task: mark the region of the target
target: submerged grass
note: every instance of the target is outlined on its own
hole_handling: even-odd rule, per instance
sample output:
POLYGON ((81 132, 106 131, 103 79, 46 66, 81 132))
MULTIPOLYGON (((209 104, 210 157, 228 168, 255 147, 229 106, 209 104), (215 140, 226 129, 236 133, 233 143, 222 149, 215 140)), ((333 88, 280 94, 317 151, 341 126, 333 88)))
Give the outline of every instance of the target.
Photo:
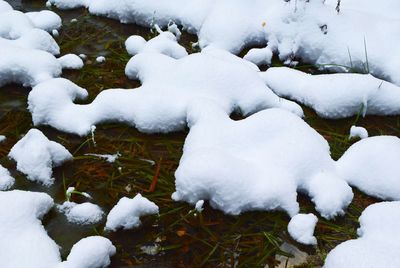
MULTIPOLYGON (((63 215, 54 210, 43 220, 49 234, 62 248, 62 256, 66 256, 74 243, 84 236, 100 234, 110 238, 117 248, 117 255, 113 257, 112 267, 253 267, 268 266, 293 267, 292 263, 285 261, 293 256, 282 248, 283 243, 290 244, 309 254, 306 263, 296 267, 317 267, 322 265, 327 252, 340 243, 356 237, 357 220, 364 208, 377 201, 355 190, 355 197, 345 216, 332 221, 320 220, 316 229, 318 248, 299 245, 290 238, 286 230, 289 217, 283 212, 249 212, 237 217, 226 215, 205 205, 205 210, 201 213, 194 211, 192 206, 185 203, 173 202, 170 197, 174 190, 174 173, 181 157, 186 131, 164 135, 146 135, 129 126, 116 124, 97 126, 94 145, 91 136, 79 137, 62 133, 46 127, 39 127, 49 138, 63 144, 74 156, 74 161, 54 170, 56 184, 49 189, 26 180, 23 175, 15 171, 15 164, 7 159, 8 150, 32 127, 30 114, 26 109, 26 98, 28 90, 19 86, 11 85, 0 89, 0 134, 6 135, 7 139, 0 147, 1 164, 10 169, 17 180, 16 188, 37 191, 47 191, 59 204, 65 200, 65 189, 70 186, 76 187, 77 191, 90 193, 96 202, 108 212, 122 196, 132 197, 139 193, 156 203, 160 208, 160 215, 145 217, 139 229, 109 233, 103 232, 104 221, 96 226, 82 227, 67 223, 63 215), (84 155, 88 153, 113 154, 118 152, 122 155, 112 164, 96 157, 84 155), (281 264, 276 258, 277 254, 284 258, 281 264)), ((91 16, 84 10, 58 11, 63 17, 65 22, 59 38, 62 53, 83 53, 89 56, 82 71, 70 71, 63 75, 89 91, 88 103, 103 89, 116 87, 131 88, 140 86, 139 81, 131 81, 126 78, 123 71, 129 58, 123 45, 126 38, 131 34, 149 35, 149 30, 133 25, 123 25, 111 20, 91 16), (108 60, 99 65, 94 59, 99 55, 104 55, 108 60), (77 18, 77 23, 68 22, 73 18, 77 18)), ((355 140, 348 140, 348 133, 351 125, 356 124, 366 127, 372 135, 390 134, 398 136, 400 128, 400 117, 355 117, 336 121, 318 118, 314 112, 305 108, 307 122, 329 141, 334 159, 338 159, 355 140)), ((302 212, 315 212, 314 207, 307 196, 299 195, 302 212)), ((192 52, 191 43, 196 41, 193 36, 183 34, 182 43, 192 52)), ((33 1, 24 4, 24 8, 35 9, 35 3, 43 7, 43 1, 33 1)), ((70 198, 77 202, 85 201, 82 196, 74 195, 70 198)))

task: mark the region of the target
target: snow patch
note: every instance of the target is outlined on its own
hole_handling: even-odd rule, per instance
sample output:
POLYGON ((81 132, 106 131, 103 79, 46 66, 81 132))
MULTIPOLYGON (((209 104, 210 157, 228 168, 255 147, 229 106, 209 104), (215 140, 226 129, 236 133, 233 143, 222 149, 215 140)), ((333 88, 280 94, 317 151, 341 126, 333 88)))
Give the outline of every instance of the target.
POLYGON ((186 201, 193 204, 200 200, 209 200, 212 207, 219 209, 226 213, 236 215, 248 210, 282 210, 293 216, 299 212, 299 205, 296 199, 298 190, 307 193, 316 205, 316 209, 323 217, 330 218, 344 214, 343 210, 351 202, 353 195, 351 188, 336 173, 335 162, 330 158, 329 146, 326 140, 300 118, 293 114, 280 109, 270 109, 261 111, 243 120, 234 121, 222 110, 213 104, 202 102, 191 108, 188 113, 188 122, 190 131, 185 141, 183 153, 179 166, 175 173, 176 181, 176 191, 171 197, 177 201, 186 201))
POLYGON ((364 139, 368 137, 368 132, 365 128, 353 125, 352 127, 351 125, 349 139, 357 137, 357 138, 364 139))
POLYGON ((320 117, 334 119, 348 117, 359 114, 364 116, 368 114, 377 115, 396 115, 400 114, 400 87, 376 78, 371 75, 359 74, 335 74, 311 75, 292 69, 285 67, 277 67, 268 69, 265 73, 260 73, 267 85, 277 94, 299 102, 314 109, 320 117))
POLYGON ((397 201, 393 202, 382 202, 371 205, 364 210, 359 219, 360 227, 357 231, 359 238, 347 241, 334 248, 327 256, 324 266, 326 268, 368 267, 386 267, 391 268, 400 267, 400 259, 398 253, 400 250, 400 231, 398 227, 400 220, 400 202, 397 201))
POLYGON ((27 175, 27 178, 32 181, 36 181, 48 186, 52 185, 54 182, 54 178, 52 178, 52 168, 59 166, 66 161, 72 160, 72 156, 64 146, 55 142, 48 140, 46 136, 40 131, 36 129, 31 129, 26 135, 13 146, 9 154, 9 157, 17 162, 17 170, 27 175))
POLYGON ((69 222, 78 224, 85 225, 95 224, 101 221, 104 214, 100 207, 94 204, 87 202, 79 204, 72 202, 67 201, 62 204, 57 206, 58 210, 65 214, 69 222))
POLYGON ((288 225, 288 231, 291 237, 296 241, 302 244, 309 245, 317 245, 317 240, 314 234, 315 227, 318 221, 318 219, 314 214, 310 213, 308 214, 298 214, 292 217, 288 225))
POLYGON ((141 224, 140 217, 147 215, 158 214, 159 210, 158 206, 146 198, 142 197, 141 194, 137 194, 134 198, 131 199, 126 197, 121 198, 118 203, 114 206, 107 216, 107 220, 105 228, 106 231, 115 231, 120 228, 127 229, 137 228, 141 224))
POLYGON ((337 169, 340 176, 346 180, 350 185, 354 186, 369 195, 386 200, 400 200, 400 139, 393 136, 378 136, 363 139, 357 142, 350 147, 337 162, 337 169))

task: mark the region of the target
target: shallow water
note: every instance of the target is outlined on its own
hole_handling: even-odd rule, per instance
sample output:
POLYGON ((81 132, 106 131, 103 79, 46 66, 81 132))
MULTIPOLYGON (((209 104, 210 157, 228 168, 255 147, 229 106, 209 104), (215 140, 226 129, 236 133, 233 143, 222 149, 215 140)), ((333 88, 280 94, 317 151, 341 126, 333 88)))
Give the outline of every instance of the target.
MULTIPOLYGON (((319 242, 317 249, 299 245, 290 239, 286 230, 289 216, 278 212, 257 212, 245 213, 239 217, 228 216, 207 206, 201 214, 195 215, 188 204, 172 202, 170 196, 174 189, 174 172, 179 162, 186 131, 165 135, 145 135, 129 126, 116 124, 99 125, 95 135, 96 147, 89 137, 79 137, 62 133, 48 127, 40 127, 47 137, 64 145, 74 156, 74 161, 54 170, 55 183, 50 189, 27 181, 24 176, 15 170, 15 164, 6 158, 9 150, 18 139, 32 127, 31 118, 26 106, 26 98, 30 89, 15 85, 8 85, 0 89, 0 134, 6 135, 7 139, 0 148, 1 163, 10 170, 17 180, 15 188, 34 191, 46 191, 59 203, 65 202, 65 188, 74 185, 78 190, 88 192, 94 197, 93 202, 100 205, 107 213, 122 196, 132 197, 139 192, 160 206, 160 217, 152 216, 144 218, 142 227, 134 230, 103 233, 104 221, 96 226, 84 227, 68 223, 63 215, 53 209, 45 218, 43 222, 50 236, 60 245, 63 258, 67 256, 73 244, 85 236, 100 234, 110 238, 117 248, 117 254, 113 257, 111 267, 195 267, 199 266, 216 267, 254 267, 268 264, 272 267, 280 263, 274 258, 276 254, 288 256, 284 251, 290 245, 297 247, 308 254, 306 267, 315 267, 321 265, 326 252, 341 242, 356 237, 357 219, 363 209, 375 200, 357 192, 345 218, 330 222, 321 219, 315 232, 319 242), (122 156, 113 164, 94 157, 84 155, 87 153, 113 154, 119 151, 122 156), (143 246, 152 249, 159 248, 154 256, 142 251, 143 246), (151 191, 151 183, 158 178, 155 189, 151 191), (158 164, 161 170, 157 175, 158 164), (148 160, 155 161, 154 166, 148 160)), ((139 81, 129 81, 124 74, 124 69, 129 57, 122 45, 129 35, 139 34, 147 38, 151 36, 149 29, 133 25, 124 25, 119 22, 89 15, 86 10, 61 11, 54 9, 63 19, 64 25, 57 40, 63 53, 87 54, 88 58, 82 71, 68 71, 63 75, 89 91, 88 103, 101 91, 107 88, 132 88, 140 86, 139 81), (97 55, 106 55, 107 61, 102 64, 94 63, 97 55), (74 18, 79 19, 75 24, 69 21, 74 18)), ((337 121, 319 119, 314 113, 306 109, 306 121, 319 131, 330 143, 335 160, 354 142, 347 139, 349 128, 353 123, 366 127, 371 134, 399 134, 400 124, 399 117, 384 117, 351 118, 337 121)), ((24 11, 45 9, 45 1, 14 1, 9 1, 14 7, 24 11)), ((313 206, 307 197, 299 195, 302 212, 314 212, 313 206)), ((183 34, 182 43, 190 50, 190 43, 197 41, 193 35, 183 34)), ((80 202, 85 200, 75 196, 72 201, 80 202)), ((278 257, 282 262, 286 258, 278 257)))

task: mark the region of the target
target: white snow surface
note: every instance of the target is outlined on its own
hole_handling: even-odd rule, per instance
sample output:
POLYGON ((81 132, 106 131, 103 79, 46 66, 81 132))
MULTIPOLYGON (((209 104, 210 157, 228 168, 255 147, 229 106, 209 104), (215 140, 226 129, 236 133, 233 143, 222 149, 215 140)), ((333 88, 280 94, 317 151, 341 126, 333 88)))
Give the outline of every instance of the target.
POLYGON ((105 62, 106 60, 107 59, 103 56, 99 56, 96 58, 96 62, 101 63, 105 62))
POLYGON ((400 250, 400 232, 398 225, 400 218, 400 202, 394 201, 392 202, 382 202, 371 205, 365 209, 359 219, 360 227, 357 231, 359 238, 344 242, 332 250, 328 255, 325 261, 324 268, 337 268, 360 267, 378 267, 393 268, 400 267, 400 258, 398 253, 400 250))
POLYGON ((62 21, 60 17, 55 13, 51 11, 45 10, 41 10, 43 11, 35 12, 28 12, 24 14, 29 17, 36 29, 37 28, 42 29, 50 33, 54 30, 56 30, 60 29, 62 25, 62 21))
POLYGON ((273 53, 272 51, 268 46, 264 48, 254 48, 249 50, 243 58, 244 59, 249 61, 259 66, 262 65, 270 65, 272 59, 273 53))
POLYGON ((282 61, 296 57, 313 64, 319 64, 326 68, 331 68, 344 71, 354 68, 371 71, 375 75, 400 85, 400 63, 396 59, 400 58, 400 52, 397 48, 400 38, 399 4, 394 0, 370 1, 366 4, 364 0, 351 0, 349 4, 343 4, 339 13, 336 12, 336 0, 302 0, 294 1, 272 0, 253 0, 250 6, 247 0, 186 0, 164 1, 150 0, 146 1, 138 0, 124 0, 117 3, 107 0, 51 0, 52 3, 61 8, 73 8, 81 6, 88 7, 91 13, 117 19, 124 23, 137 23, 149 27, 155 24, 166 27, 171 20, 183 26, 187 31, 198 34, 200 47, 212 46, 224 49, 237 54, 245 47, 255 44, 268 44, 271 50, 278 54, 282 61), (340 65, 348 67, 338 67, 340 65))
POLYGON ((106 238, 99 236, 93 236, 82 239, 72 247, 70 254, 68 256, 66 261, 61 263, 57 268, 102 268, 107 267, 111 264, 110 257, 116 253, 116 249, 111 242, 111 241, 106 238))
POLYGON ((101 208, 97 205, 87 202, 79 204, 73 202, 67 201, 62 204, 57 206, 58 210, 66 215, 68 221, 72 223, 83 225, 88 225, 97 223, 101 221, 104 214, 101 208))
POLYGON ((84 155, 91 156, 92 156, 104 159, 105 160, 110 163, 113 163, 122 155, 118 152, 114 154, 102 154, 88 153, 84 155))
POLYGON ((177 42, 177 37, 172 33, 168 31, 164 32, 160 31, 159 35, 147 41, 143 37, 136 35, 131 36, 127 39, 125 43, 126 49, 129 54, 133 56, 140 53, 156 53, 163 54, 176 59, 182 58, 188 55, 186 49, 177 42))
POLYGON ((310 213, 308 214, 298 214, 292 217, 288 225, 288 231, 291 237, 298 242, 302 244, 309 245, 317 245, 317 240, 314 234, 315 227, 318 221, 318 219, 314 214, 310 213))
POLYGON ((129 90, 123 89, 111 89, 102 91, 91 104, 79 105, 72 103, 76 99, 85 99, 88 94, 86 90, 65 79, 56 79, 48 80, 35 86, 29 95, 28 102, 34 125, 49 125, 62 131, 83 135, 90 133, 91 126, 110 121, 123 122, 136 127, 141 131, 149 133, 160 132, 164 133, 183 129, 186 124, 186 113, 194 101, 201 99, 208 99, 217 103, 228 115, 235 110, 247 115, 271 107, 279 107, 290 110, 299 115, 303 114, 301 108, 297 104, 278 97, 268 88, 258 74, 259 68, 251 63, 222 50, 210 48, 177 60, 162 54, 154 53, 140 53, 134 56, 128 63, 125 72, 130 79, 139 79, 142 83, 141 87, 129 90))
POLYGON ((352 125, 350 129, 350 133, 349 137, 350 139, 353 138, 357 137, 361 139, 367 138, 369 135, 368 136, 368 132, 365 128, 361 127, 352 125))
POLYGON ((84 64, 81 58, 78 56, 74 54, 67 54, 57 59, 61 65, 62 68, 69 69, 80 69, 82 68, 84 64))
POLYGON ((400 87, 376 78, 371 75, 357 74, 334 74, 312 75, 299 71, 285 67, 270 68, 265 72, 260 74, 267 84, 277 95, 294 100, 312 108, 316 111, 319 116, 332 119, 348 117, 359 114, 364 116, 368 114, 377 115, 400 115, 400 87))
POLYGON ((46 231, 40 221, 43 217, 54 205, 52 198, 48 195, 44 193, 29 192, 14 190, 12 191, 0 192, 0 234, 1 238, 0 245, 0 267, 5 268, 25 267, 36 268, 53 268, 57 267, 80 268, 100 268, 108 266, 111 263, 109 257, 115 254, 115 248, 108 239, 101 237, 92 237, 84 238, 74 245, 66 261, 61 263, 61 259, 58 245, 47 235, 46 231))
POLYGON ((27 178, 32 181, 36 181, 41 183, 46 186, 51 186, 54 182, 54 178, 52 178, 52 168, 59 166, 66 161, 72 160, 72 156, 65 147, 60 144, 50 140, 39 130, 35 129, 31 129, 28 133, 13 146, 8 156, 17 162, 17 170, 27 175, 27 178))
POLYGON ((351 185, 356 187, 367 194, 385 200, 400 200, 400 139, 394 136, 376 136, 363 139, 357 142, 350 147, 337 162, 337 169, 339 174, 351 185))
POLYGON ((142 194, 138 194, 132 199, 125 197, 121 198, 118 203, 114 206, 107 216, 107 220, 105 228, 106 231, 115 231, 120 228, 126 229, 130 229, 135 228, 141 225, 140 217, 159 213, 159 209, 157 205, 141 195, 142 194))
POLYGON ((2 191, 10 189, 14 184, 15 183, 15 179, 12 177, 10 173, 7 169, 0 165, 0 191, 2 191))
POLYGON ((186 201, 193 204, 200 200, 209 200, 212 207, 219 209, 229 214, 239 214, 244 211, 255 210, 284 210, 292 217, 299 212, 299 205, 296 199, 298 189, 308 194, 316 205, 316 209, 323 217, 331 218, 344 213, 343 209, 351 202, 353 195, 351 188, 336 174, 335 163, 331 158, 327 141, 299 117, 282 109, 268 109, 257 113, 243 120, 237 121, 232 121, 226 113, 215 105, 210 103, 199 102, 197 106, 192 106, 188 113, 188 122, 190 131, 185 141, 183 153, 178 169, 175 173, 176 181, 176 191, 171 197, 177 201, 186 201))

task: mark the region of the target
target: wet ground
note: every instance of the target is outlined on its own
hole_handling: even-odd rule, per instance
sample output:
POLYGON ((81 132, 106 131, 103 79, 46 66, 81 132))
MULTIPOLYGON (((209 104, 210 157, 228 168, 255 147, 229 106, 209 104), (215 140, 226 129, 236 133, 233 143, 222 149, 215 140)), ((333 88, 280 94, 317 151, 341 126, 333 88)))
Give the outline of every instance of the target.
MULTIPOLYGON (((317 267, 322 265, 327 252, 343 241, 356 237, 357 219, 365 207, 377 201, 355 191, 355 197, 345 216, 334 221, 319 220, 315 234, 318 240, 318 248, 302 246, 291 240, 286 231, 289 218, 286 214, 277 212, 250 212, 237 217, 228 216, 207 206, 202 213, 194 213, 189 205, 172 201, 170 197, 174 189, 174 172, 181 156, 186 131, 165 135, 149 135, 141 133, 131 126, 111 124, 97 126, 94 144, 90 136, 80 137, 66 134, 47 127, 39 127, 49 138, 62 144, 74 155, 74 160, 54 170, 55 183, 50 189, 30 182, 20 173, 15 170, 15 164, 6 158, 10 148, 33 126, 26 102, 27 96, 30 89, 15 85, 8 85, 0 89, 0 134, 6 135, 7 139, 0 147, 1 164, 10 169, 17 182, 15 188, 49 193, 58 204, 65 201, 65 189, 73 185, 77 190, 89 192, 94 198, 93 202, 100 205, 107 213, 122 196, 134 197, 138 192, 153 201, 160 207, 160 215, 144 217, 142 227, 134 230, 103 233, 104 222, 94 226, 84 227, 68 223, 63 215, 53 209, 46 217, 43 222, 48 233, 61 247, 63 259, 67 256, 73 244, 85 236, 100 234, 111 239, 117 249, 117 253, 112 259, 112 267, 256 267, 269 266, 292 267, 292 262, 286 262, 293 252, 306 263, 298 267, 317 267), (122 156, 113 164, 92 156, 86 156, 86 153, 113 154, 119 152, 122 156)), ((89 15, 86 10, 62 11, 54 9, 63 19, 63 27, 57 40, 61 48, 61 53, 85 53, 88 57, 82 70, 66 72, 62 75, 90 91, 89 102, 101 91, 108 88, 135 88, 141 84, 137 81, 129 81, 124 74, 124 69, 129 57, 124 48, 124 42, 131 34, 139 34, 146 38, 152 37, 151 30, 134 25, 123 25, 116 21, 89 15), (100 55, 106 56, 107 62, 99 64, 94 59, 100 55), (70 22, 74 17, 78 22, 70 22)), ((354 142, 347 139, 350 126, 355 124, 366 127, 371 135, 391 134, 399 135, 400 117, 355 117, 343 120, 321 120, 311 110, 305 109, 307 122, 311 125, 329 141, 333 157, 337 159, 354 142)), ((45 1, 8 1, 17 9, 25 11, 45 9, 45 1)), ((313 205, 307 197, 299 195, 302 212, 314 212, 313 205)), ((195 36, 184 34, 181 43, 192 52, 191 43, 197 41, 195 36)), ((78 202, 85 201, 78 196, 73 196, 72 200, 78 202)))

